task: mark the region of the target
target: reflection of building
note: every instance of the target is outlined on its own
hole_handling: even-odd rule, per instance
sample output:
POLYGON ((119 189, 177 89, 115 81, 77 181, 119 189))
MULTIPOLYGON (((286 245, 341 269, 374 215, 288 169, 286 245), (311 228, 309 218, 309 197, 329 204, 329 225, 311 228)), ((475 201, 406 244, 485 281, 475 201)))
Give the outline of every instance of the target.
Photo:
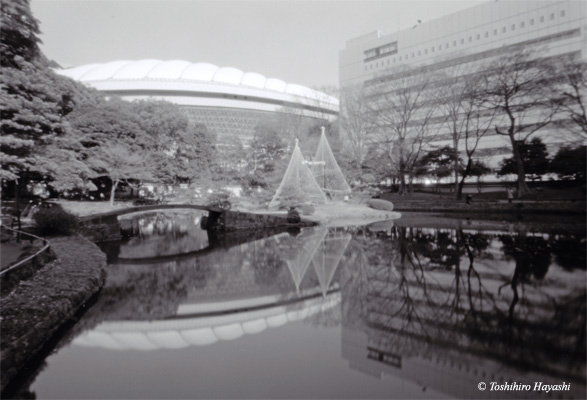
POLYGON ((193 63, 178 60, 168 61, 148 59, 137 61, 113 61, 108 63, 85 65, 55 72, 91 86, 108 95, 115 95, 127 100, 144 99, 162 99, 181 106, 186 110, 192 121, 206 125, 208 129, 222 136, 236 136, 245 140, 253 135, 255 126, 264 118, 279 113, 291 114, 309 119, 326 120, 335 118, 338 113, 338 100, 323 93, 295 84, 288 84, 278 79, 265 77, 257 73, 244 72, 232 67, 219 67, 206 63, 193 63))
MULTIPOLYGON (((585 398, 584 338, 581 334, 584 324, 585 289, 584 271, 566 271, 552 264, 547 276, 542 280, 524 284, 521 277, 527 258, 509 258, 502 247, 508 242, 502 236, 511 237, 518 247, 527 239, 528 243, 537 244, 530 235, 474 234, 457 239, 457 230, 399 228, 392 231, 392 238, 386 239, 382 247, 395 249, 389 257, 376 263, 363 262, 363 255, 355 249, 355 255, 342 270, 342 355, 352 368, 379 379, 389 375, 416 383, 423 388, 462 398, 585 398), (534 385, 535 381, 551 384, 571 383, 570 391, 551 393, 478 391, 478 382, 519 383, 534 385), (454 245, 458 239, 462 254, 456 267, 438 263, 436 248, 445 258, 460 248, 454 245), (465 243, 485 243, 481 249, 465 243)), ((372 261, 380 253, 366 254, 372 261)), ((532 252, 526 247, 521 247, 526 254, 532 252)), ((545 257, 538 249, 535 255, 545 257)))
MULTIPOLYGON (((301 299, 297 298, 284 302, 281 296, 268 296, 243 300, 203 304, 198 307, 201 315, 183 314, 186 310, 180 307, 177 317, 151 321, 110 321, 101 323, 93 330, 85 332, 74 340, 73 344, 89 347, 100 347, 113 350, 140 350, 173 349, 191 346, 205 346, 221 341, 235 340, 245 335, 257 334, 269 328, 275 328, 290 322, 299 321, 334 307, 340 302, 340 291, 335 291, 324 298, 318 294, 301 299), (212 311, 216 315, 208 316, 212 311)), ((188 311, 195 311, 194 307, 187 306, 188 311)))
POLYGON ((208 345, 216 342, 236 339, 246 334, 255 334, 286 323, 302 320, 331 309, 340 303, 340 289, 334 278, 342 257, 351 238, 350 233, 335 230, 306 228, 295 236, 285 233, 235 246, 220 252, 194 251, 189 259, 153 264, 142 264, 140 258, 128 259, 108 276, 103 296, 111 292, 115 294, 124 291, 116 286, 123 282, 133 285, 133 290, 144 294, 149 298, 137 299, 129 304, 129 313, 119 312, 77 338, 74 343, 84 346, 123 350, 153 350, 159 348, 179 348, 192 345, 208 345), (151 312, 147 303, 159 294, 166 300, 154 304, 155 313, 151 312), (150 288, 142 290, 137 289, 138 281, 150 288), (169 287, 178 288, 178 293, 169 292, 169 287), (137 305, 144 309, 144 315, 137 310, 137 305), (155 279, 147 279, 148 274, 155 274, 155 279), (171 282, 182 281, 180 288, 171 282), (181 288, 190 287, 183 295, 181 288), (314 274, 308 272, 312 264, 314 274))
MULTIPOLYGON (((339 57, 340 88, 361 85, 371 88, 399 79, 401 75, 408 76, 432 75, 437 73, 460 76, 470 73, 471 67, 494 59, 508 49, 518 46, 545 50, 544 56, 559 59, 566 55, 585 59, 587 44, 587 17, 586 2, 573 0, 556 0, 544 1, 527 0, 523 1, 491 1, 436 19, 420 23, 413 27, 387 34, 378 31, 348 40, 339 57), (398 68, 410 68, 409 72, 398 73, 398 68)), ((476 155, 484 158, 494 166, 505 156, 511 156, 511 151, 507 138, 493 133, 485 136, 476 155)), ((575 144, 580 143, 581 137, 566 134, 567 122, 564 117, 558 117, 558 121, 537 133, 552 149, 563 143, 575 144)), ((438 146, 453 145, 449 127, 445 126, 438 133, 431 145, 438 146)), ((444 120, 435 115, 436 123, 444 120)))

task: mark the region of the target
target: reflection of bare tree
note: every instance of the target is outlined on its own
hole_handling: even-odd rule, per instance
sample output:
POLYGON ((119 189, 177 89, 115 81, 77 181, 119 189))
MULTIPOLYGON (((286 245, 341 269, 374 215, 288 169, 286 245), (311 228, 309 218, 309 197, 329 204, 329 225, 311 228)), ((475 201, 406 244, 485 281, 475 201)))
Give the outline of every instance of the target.
POLYGON ((412 354, 457 352, 495 360, 515 367, 549 374, 553 376, 584 381, 585 361, 585 282, 573 282, 558 275, 548 273, 551 259, 548 241, 541 235, 528 235, 523 231, 518 235, 470 233, 462 231, 404 227, 394 227, 390 233, 385 235, 371 233, 367 230, 357 230, 350 246, 355 254, 343 273, 343 322, 345 326, 363 327, 368 333, 370 349, 381 349, 382 354, 395 354, 401 358, 412 354), (495 254, 498 241, 503 244, 502 257, 495 254), (511 291, 503 290, 508 285, 511 291))
MULTIPOLYGON (((543 279, 547 272, 550 265, 550 251, 545 240, 540 237, 528 237, 526 231, 520 231, 516 236, 504 235, 500 236, 500 240, 504 246, 504 255, 513 257, 515 261, 515 271, 510 283, 513 293, 513 298, 509 310, 509 317, 511 320, 514 316, 514 309, 519 300, 519 292, 518 287, 524 288, 523 284, 530 282, 532 274, 537 281, 543 279)), ((509 284, 506 283, 500 287, 500 291, 505 286, 509 284)))

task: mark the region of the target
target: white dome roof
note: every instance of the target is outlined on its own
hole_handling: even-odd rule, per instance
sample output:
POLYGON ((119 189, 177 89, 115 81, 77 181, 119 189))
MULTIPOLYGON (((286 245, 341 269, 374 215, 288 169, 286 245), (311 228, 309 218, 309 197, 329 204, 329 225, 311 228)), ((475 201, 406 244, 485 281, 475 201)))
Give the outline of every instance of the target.
POLYGON ((121 60, 100 64, 90 64, 68 69, 56 70, 58 74, 86 83, 96 82, 143 81, 163 80, 176 81, 186 81, 215 84, 241 86, 309 98, 326 100, 331 103, 338 105, 338 99, 297 84, 288 84, 280 79, 268 78, 260 74, 252 72, 245 72, 232 67, 220 67, 207 63, 192 63, 182 60, 165 61, 153 59, 145 59, 136 61, 121 60))

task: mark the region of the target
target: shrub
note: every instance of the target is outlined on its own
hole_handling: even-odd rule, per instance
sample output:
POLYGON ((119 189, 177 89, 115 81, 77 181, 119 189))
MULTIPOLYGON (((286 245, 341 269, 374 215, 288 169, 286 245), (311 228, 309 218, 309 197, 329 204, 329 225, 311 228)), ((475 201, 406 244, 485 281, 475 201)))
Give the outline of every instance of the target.
POLYGON ((50 207, 42 208, 34 214, 33 218, 40 233, 47 235, 70 235, 76 232, 78 223, 77 218, 64 210, 58 205, 53 204, 50 207))
POLYGON ((368 206, 375 209, 387 211, 393 211, 393 203, 385 200, 377 199, 370 199, 368 202, 368 206))
POLYGON ((225 210, 231 210, 231 203, 229 199, 231 194, 223 190, 219 190, 207 196, 206 202, 207 206, 219 208, 225 210))
POLYGON ((314 214, 315 210, 315 208, 313 205, 309 204, 304 204, 297 208, 299 212, 303 215, 310 215, 314 214))

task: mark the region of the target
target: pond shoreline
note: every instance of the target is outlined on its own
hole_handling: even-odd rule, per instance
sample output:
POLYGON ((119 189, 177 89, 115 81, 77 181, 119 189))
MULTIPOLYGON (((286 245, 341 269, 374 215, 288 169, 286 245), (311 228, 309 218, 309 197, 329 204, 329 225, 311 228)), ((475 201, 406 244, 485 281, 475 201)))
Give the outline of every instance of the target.
POLYGON ((68 323, 101 288, 105 280, 106 255, 93 243, 80 236, 50 238, 51 247, 57 258, 38 271, 32 279, 22 282, 8 295, 1 298, 2 318, 0 322, 2 332, 1 341, 2 391, 27 363, 51 340, 61 327, 68 323))
MULTIPOLYGON (((23 282, 9 295, 1 299, 2 311, 1 325, 2 329, 2 391, 27 363, 36 356, 55 336, 60 329, 67 325, 92 297, 102 288, 105 279, 106 256, 94 243, 80 236, 51 238, 50 242, 57 259, 38 272, 32 280, 23 282)), ((464 214, 491 215, 495 218, 500 214, 562 214, 574 215, 585 212, 585 202, 573 202, 573 208, 566 211, 559 206, 568 204, 561 202, 541 202, 540 208, 519 207, 518 204, 478 202, 472 204, 449 202, 444 204, 423 202, 414 207, 412 202, 399 202, 393 212, 370 209, 365 203, 350 203, 338 202, 316 207, 315 214, 303 218, 327 227, 351 225, 362 225, 385 220, 401 218, 401 213, 395 211, 406 211, 425 214, 440 213, 452 218, 459 212, 464 214), (543 207, 547 203, 555 206, 543 207)), ((85 216, 97 213, 95 209, 85 216)), ((96 204, 97 208, 104 204, 96 204)), ((257 213, 265 213, 260 209, 257 213)))

